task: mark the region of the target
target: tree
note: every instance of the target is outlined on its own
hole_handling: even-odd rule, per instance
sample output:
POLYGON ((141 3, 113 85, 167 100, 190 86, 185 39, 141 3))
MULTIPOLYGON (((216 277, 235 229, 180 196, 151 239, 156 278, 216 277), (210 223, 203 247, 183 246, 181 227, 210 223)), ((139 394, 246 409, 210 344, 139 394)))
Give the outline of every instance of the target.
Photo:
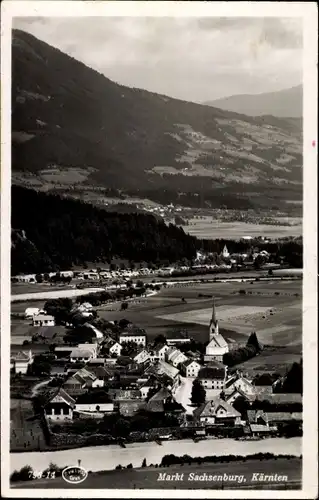
POLYGON ((254 268, 257 270, 261 268, 265 263, 265 256, 258 254, 254 261, 254 268))
POLYGON ((49 359, 41 355, 37 356, 35 356, 34 360, 31 366, 31 370, 33 374, 39 376, 46 375, 50 375, 51 371, 51 365, 49 359))
POLYGON ((41 274, 36 274, 36 281, 37 283, 41 283, 43 282, 43 278, 41 274))
POLYGON ((142 468, 146 467, 147 465, 146 458, 144 458, 142 464, 142 468))
POLYGON ((195 379, 193 383, 192 388, 191 399, 192 403, 198 406, 204 403, 206 399, 206 392, 201 382, 197 379, 195 379))
POLYGON ((122 302, 121 305, 121 310, 126 310, 128 307, 128 303, 126 302, 122 302))
POLYGON ((130 324, 132 323, 128 320, 124 318, 118 321, 120 322, 118 324, 121 329, 124 329, 130 324))
POLYGON ((44 306, 44 310, 50 315, 54 315, 57 325, 67 321, 70 317, 70 313, 72 306, 72 299, 68 298, 60 298, 58 299, 52 299, 47 301, 44 306))
POLYGON ((256 333, 257 332, 252 332, 248 339, 246 346, 251 346, 255 347, 256 351, 256 352, 260 352, 262 350, 262 346, 258 340, 256 333))
POLYGON ((160 334, 156 336, 154 340, 154 344, 156 345, 161 344, 166 344, 167 339, 165 335, 161 334, 160 334))

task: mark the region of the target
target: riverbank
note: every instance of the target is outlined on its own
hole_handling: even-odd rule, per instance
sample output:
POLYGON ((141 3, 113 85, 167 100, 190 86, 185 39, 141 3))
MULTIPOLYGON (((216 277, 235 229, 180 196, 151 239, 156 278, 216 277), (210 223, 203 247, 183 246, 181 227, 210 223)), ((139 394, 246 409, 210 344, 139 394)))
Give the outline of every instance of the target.
POLYGON ((195 444, 193 440, 189 439, 177 441, 163 441, 161 447, 153 442, 127 444, 125 449, 116 445, 100 446, 73 449, 60 451, 10 453, 10 471, 19 470, 25 465, 29 465, 36 470, 43 470, 52 462, 61 467, 76 465, 78 460, 81 460, 81 464, 86 470, 94 472, 101 470, 113 470, 119 464, 125 467, 130 464, 134 467, 140 467, 145 457, 147 463, 160 464, 164 455, 171 454, 181 456, 186 454, 192 457, 202 457, 210 455, 218 456, 231 454, 245 456, 257 453, 269 453, 287 455, 300 456, 302 452, 302 438, 297 437, 293 438, 271 438, 258 441, 238 441, 231 439, 206 439, 195 444))

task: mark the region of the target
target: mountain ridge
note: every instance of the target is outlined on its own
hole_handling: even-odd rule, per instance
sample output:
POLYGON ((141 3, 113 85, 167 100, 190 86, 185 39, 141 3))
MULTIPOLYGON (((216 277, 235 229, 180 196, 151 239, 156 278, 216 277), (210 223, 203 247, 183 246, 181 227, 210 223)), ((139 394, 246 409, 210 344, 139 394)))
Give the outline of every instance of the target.
POLYGON ((20 177, 26 185, 46 187, 49 191, 62 184, 79 186, 92 185, 121 190, 134 195, 139 194, 161 202, 177 202, 181 204, 195 206, 200 202, 212 207, 224 205, 231 207, 248 208, 262 203, 266 206, 280 204, 283 199, 300 199, 302 195, 302 154, 300 125, 292 120, 273 117, 250 117, 118 84, 50 45, 21 30, 13 30, 12 47, 12 164, 14 181, 20 177))
POLYGON ((254 94, 241 94, 229 96, 222 98, 205 102, 204 104, 222 109, 246 114, 249 116, 256 116, 271 115, 286 118, 302 118, 303 85, 299 85, 277 91, 254 94))

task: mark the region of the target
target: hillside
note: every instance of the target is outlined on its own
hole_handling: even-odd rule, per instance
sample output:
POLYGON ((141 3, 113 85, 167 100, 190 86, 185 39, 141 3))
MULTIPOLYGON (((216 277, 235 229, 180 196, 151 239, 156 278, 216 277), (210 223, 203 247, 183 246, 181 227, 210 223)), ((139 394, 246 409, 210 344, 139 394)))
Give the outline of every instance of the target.
POLYGON ((287 200, 302 200, 302 150, 300 125, 294 121, 270 117, 249 117, 202 105, 186 102, 138 89, 134 89, 119 85, 58 50, 22 31, 14 30, 12 45, 12 154, 13 182, 49 190, 64 186, 100 186, 165 203, 173 202, 188 206, 246 208, 258 206, 279 207, 287 200))
POLYGON ((255 94, 236 95, 212 101, 205 102, 205 104, 217 107, 224 110, 245 114, 251 116, 272 115, 276 117, 287 117, 299 119, 301 120, 303 113, 303 89, 302 84, 288 89, 284 89, 280 91, 267 93, 255 94))
POLYGON ((151 215, 108 212, 83 202, 16 186, 12 186, 12 240, 11 263, 12 275, 22 272, 47 272, 70 268, 74 265, 83 265, 87 262, 105 263, 116 257, 138 262, 142 261, 151 262, 168 261, 173 262, 183 258, 190 259, 195 257, 198 241, 193 237, 185 234, 183 230, 173 225, 168 226, 151 215))

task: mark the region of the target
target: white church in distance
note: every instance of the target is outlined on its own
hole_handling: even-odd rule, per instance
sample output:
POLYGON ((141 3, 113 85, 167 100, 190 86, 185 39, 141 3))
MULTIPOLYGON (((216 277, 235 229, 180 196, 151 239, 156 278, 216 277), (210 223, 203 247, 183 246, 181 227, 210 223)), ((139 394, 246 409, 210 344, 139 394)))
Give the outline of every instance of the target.
POLYGON ((209 327, 209 342, 206 348, 206 353, 204 357, 204 361, 207 362, 214 360, 221 362, 223 362, 223 355, 228 352, 229 352, 229 348, 227 342, 219 332, 219 327, 218 322, 216 318, 215 301, 213 298, 213 307, 212 316, 209 327))

